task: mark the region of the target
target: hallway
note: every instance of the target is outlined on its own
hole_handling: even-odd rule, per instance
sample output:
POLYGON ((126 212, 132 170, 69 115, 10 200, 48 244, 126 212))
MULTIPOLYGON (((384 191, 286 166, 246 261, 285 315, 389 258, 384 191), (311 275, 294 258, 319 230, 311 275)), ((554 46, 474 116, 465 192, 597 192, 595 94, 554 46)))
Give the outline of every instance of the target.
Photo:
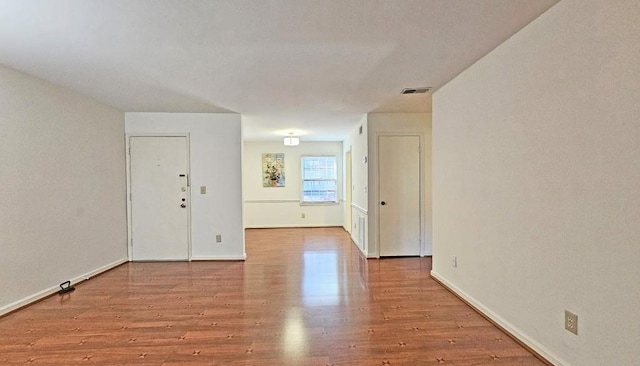
POLYGON ((364 259, 342 228, 297 228, 293 229, 250 229, 246 231, 247 260, 234 262, 196 262, 128 263, 78 285, 76 291, 64 297, 56 295, 0 319, 0 364, 44 364, 55 365, 88 364, 111 365, 145 364, 150 365, 351 365, 543 365, 540 361, 429 277, 431 258, 364 259))

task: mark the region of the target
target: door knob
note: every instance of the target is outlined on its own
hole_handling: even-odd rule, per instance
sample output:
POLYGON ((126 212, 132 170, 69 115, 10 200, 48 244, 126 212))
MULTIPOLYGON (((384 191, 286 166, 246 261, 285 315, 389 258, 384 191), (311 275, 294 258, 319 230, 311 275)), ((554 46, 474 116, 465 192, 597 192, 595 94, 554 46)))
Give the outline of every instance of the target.
POLYGON ((179 206, 182 208, 186 208, 186 204, 184 203, 183 203, 179 206))
POLYGON ((381 205, 384 205, 382 206, 386 205, 386 202, 385 201, 381 201, 381 205))

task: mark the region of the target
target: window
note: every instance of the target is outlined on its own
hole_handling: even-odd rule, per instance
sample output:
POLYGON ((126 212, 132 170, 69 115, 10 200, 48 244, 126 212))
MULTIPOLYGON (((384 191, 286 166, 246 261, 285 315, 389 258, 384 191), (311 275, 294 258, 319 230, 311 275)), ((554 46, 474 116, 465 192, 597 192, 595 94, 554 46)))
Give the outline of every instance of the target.
POLYGON ((302 203, 320 203, 337 202, 337 169, 336 156, 302 156, 301 160, 302 170, 302 203))

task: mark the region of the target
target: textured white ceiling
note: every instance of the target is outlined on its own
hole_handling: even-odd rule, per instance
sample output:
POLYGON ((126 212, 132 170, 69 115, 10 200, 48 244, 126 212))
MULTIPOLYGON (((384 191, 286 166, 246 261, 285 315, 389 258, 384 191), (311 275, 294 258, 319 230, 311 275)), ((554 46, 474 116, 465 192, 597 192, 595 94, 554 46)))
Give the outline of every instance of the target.
POLYGON ((366 112, 429 112, 431 107, 430 95, 399 96, 401 88, 423 86, 440 87, 549 8, 559 0, 205 0, 0 0, 0 63, 78 91, 124 111, 147 112, 235 112, 243 114, 245 138, 251 140, 276 139, 292 130, 302 135, 304 140, 341 140, 366 112))

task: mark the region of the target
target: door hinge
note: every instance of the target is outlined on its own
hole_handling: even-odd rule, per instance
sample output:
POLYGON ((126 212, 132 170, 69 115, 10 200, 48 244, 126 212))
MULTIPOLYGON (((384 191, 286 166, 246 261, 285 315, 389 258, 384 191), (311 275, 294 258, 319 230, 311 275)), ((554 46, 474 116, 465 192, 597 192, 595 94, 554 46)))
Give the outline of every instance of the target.
POLYGON ((132 194, 131 191, 129 197, 130 201, 132 201, 132 194))
POLYGON ((131 155, 131 147, 129 147, 128 150, 128 154, 131 155))
POLYGON ((133 240, 132 238, 130 244, 132 248, 133 245, 133 240))

